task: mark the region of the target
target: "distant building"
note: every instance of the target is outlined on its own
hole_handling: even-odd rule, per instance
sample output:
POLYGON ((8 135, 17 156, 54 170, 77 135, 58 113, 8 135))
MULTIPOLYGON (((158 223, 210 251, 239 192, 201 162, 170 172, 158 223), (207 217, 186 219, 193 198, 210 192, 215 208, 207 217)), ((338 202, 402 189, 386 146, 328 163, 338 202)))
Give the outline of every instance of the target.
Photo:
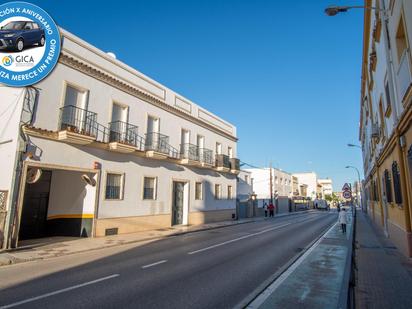
POLYGON ((253 189, 257 195, 257 199, 263 204, 262 200, 270 200, 270 171, 272 171, 272 190, 273 198, 280 197, 292 197, 292 176, 290 173, 274 168, 263 168, 259 169, 247 169, 246 171, 250 172, 253 179, 253 189))
POLYGON ((325 179, 318 179, 318 184, 322 185, 321 186, 321 190, 322 198, 325 198, 326 195, 332 196, 333 190, 332 180, 327 178, 325 179))
POLYGON ((249 199, 253 193, 253 180, 251 171, 241 170, 237 178, 237 199, 241 201, 243 201, 249 199))
POLYGON ((318 189, 318 181, 317 174, 314 172, 306 172, 302 173, 295 173, 291 176, 294 176, 298 178, 298 181, 301 186, 303 184, 307 186, 306 189, 306 196, 311 198, 313 200, 317 197, 318 189))

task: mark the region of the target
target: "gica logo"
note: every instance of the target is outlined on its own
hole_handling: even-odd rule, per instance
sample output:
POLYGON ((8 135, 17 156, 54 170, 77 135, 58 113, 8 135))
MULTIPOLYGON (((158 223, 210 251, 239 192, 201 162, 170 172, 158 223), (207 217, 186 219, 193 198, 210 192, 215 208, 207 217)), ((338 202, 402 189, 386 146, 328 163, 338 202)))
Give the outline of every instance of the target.
POLYGON ((0 83, 8 86, 19 87, 34 85, 49 75, 57 63, 59 58, 61 47, 61 39, 58 27, 50 16, 42 9, 32 4, 24 2, 8 2, 0 6, 0 83))
POLYGON ((5 56, 2 58, 2 62, 4 66, 8 66, 12 65, 13 61, 13 58, 10 54, 9 56, 5 56))

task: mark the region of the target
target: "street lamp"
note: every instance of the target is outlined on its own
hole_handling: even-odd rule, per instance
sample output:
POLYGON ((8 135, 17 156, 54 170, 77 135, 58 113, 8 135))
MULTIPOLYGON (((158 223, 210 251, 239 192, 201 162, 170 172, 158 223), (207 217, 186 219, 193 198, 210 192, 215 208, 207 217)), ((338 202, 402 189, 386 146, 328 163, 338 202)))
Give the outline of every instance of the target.
POLYGON ((356 147, 362 149, 362 147, 361 146, 349 143, 346 145, 349 147, 356 147))
MULTIPOLYGON (((359 168, 357 168, 353 166, 347 166, 344 168, 352 168, 356 170, 358 177, 358 185, 356 186, 360 186, 360 173, 358 169, 359 168)), ((360 201, 360 206, 363 211, 361 196, 360 198, 360 194, 361 195, 360 193, 358 197, 358 190, 356 187, 357 197, 360 201)))
POLYGON ((346 12, 350 9, 356 8, 374 10, 384 11, 386 10, 376 8, 376 7, 357 6, 329 6, 324 10, 326 15, 330 16, 334 16, 342 12, 346 12))

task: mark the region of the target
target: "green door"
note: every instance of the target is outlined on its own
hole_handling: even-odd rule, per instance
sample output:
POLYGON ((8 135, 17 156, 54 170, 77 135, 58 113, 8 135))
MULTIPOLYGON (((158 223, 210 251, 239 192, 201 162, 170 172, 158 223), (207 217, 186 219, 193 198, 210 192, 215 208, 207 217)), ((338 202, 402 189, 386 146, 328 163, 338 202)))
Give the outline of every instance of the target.
POLYGON ((172 221, 172 225, 179 225, 183 223, 183 216, 184 194, 184 189, 185 183, 181 182, 174 182, 173 185, 173 192, 172 221))

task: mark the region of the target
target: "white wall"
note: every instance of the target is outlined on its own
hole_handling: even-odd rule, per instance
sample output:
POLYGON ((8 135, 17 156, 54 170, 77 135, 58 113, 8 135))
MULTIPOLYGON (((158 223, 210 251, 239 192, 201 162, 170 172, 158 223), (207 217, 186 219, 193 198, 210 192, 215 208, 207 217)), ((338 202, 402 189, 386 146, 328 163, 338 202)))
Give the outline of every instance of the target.
POLYGON ((294 173, 293 176, 297 177, 299 182, 299 184, 306 184, 307 186, 307 196, 312 198, 312 199, 316 198, 317 186, 317 177, 316 173, 312 172, 307 172, 309 173, 294 173))
POLYGON ((120 154, 101 149, 84 146, 74 146, 64 143, 33 137, 32 141, 38 147, 44 150, 39 162, 82 168, 92 168, 94 160, 102 163, 102 173, 99 197, 99 205, 98 218, 105 218, 162 214, 167 214, 171 212, 172 181, 189 181, 190 198, 189 203, 190 211, 202 211, 232 209, 236 207, 235 197, 236 187, 236 175, 222 174, 209 169, 191 168, 164 161, 138 157, 131 154, 120 154), (105 175, 108 171, 124 173, 124 200, 105 200, 105 175), (157 177, 157 200, 143 200, 143 176, 157 177), (194 187, 197 180, 203 182, 203 200, 195 201, 195 191, 194 187), (222 184, 222 199, 217 201, 214 197, 214 184, 222 184), (233 199, 227 200, 227 185, 232 185, 233 199))
POLYGON ((0 86, 0 168, 1 172, 0 183, 0 190, 10 191, 12 183, 12 179, 14 172, 14 165, 18 148, 19 125, 24 97, 25 92, 24 89, 18 88, 11 88, 0 86), (6 142, 10 140, 12 142, 6 142))
POLYGON ((84 173, 61 170, 53 170, 51 180, 50 192, 48 210, 47 216, 50 217, 56 215, 94 214, 96 188, 86 184, 80 177, 84 173))

